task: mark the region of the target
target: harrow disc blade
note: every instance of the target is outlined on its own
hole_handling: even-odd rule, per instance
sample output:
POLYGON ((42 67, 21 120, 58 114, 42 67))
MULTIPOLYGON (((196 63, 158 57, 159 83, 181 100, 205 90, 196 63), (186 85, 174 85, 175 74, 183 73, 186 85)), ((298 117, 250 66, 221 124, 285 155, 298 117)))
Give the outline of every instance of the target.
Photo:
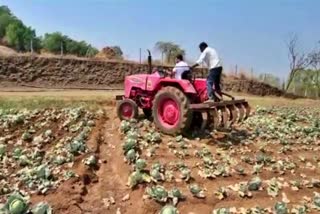
POLYGON ((217 109, 216 108, 212 109, 209 113, 210 114, 212 119, 212 123, 213 129, 217 129, 219 126, 220 122, 219 117, 220 119, 219 114, 219 113, 217 109))
POLYGON ((226 107, 228 108, 230 115, 230 125, 232 125, 236 123, 237 121, 238 116, 236 107, 234 106, 236 105, 230 105, 226 107))
POLYGON ((238 110, 239 115, 237 123, 238 122, 242 122, 244 120, 245 112, 244 106, 240 103, 239 103, 235 105, 238 110))
POLYGON ((201 130, 205 130, 209 124, 208 124, 210 120, 210 116, 208 112, 201 112, 202 118, 201 130))
POLYGON ((245 116, 244 120, 245 120, 249 117, 251 108, 250 107, 248 103, 246 102, 244 103, 243 104, 243 105, 245 109, 245 116))
POLYGON ((228 110, 224 105, 223 107, 219 107, 221 112, 221 122, 220 126, 222 126, 224 128, 229 128, 230 126, 229 118, 230 118, 228 111, 228 110))

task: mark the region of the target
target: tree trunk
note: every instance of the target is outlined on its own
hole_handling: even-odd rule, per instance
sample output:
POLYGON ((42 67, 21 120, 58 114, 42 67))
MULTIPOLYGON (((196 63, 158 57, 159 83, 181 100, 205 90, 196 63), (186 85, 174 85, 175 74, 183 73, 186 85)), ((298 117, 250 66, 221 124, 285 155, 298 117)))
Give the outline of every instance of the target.
POLYGON ((317 84, 317 92, 316 95, 318 99, 319 97, 320 85, 319 76, 320 70, 318 70, 317 73, 317 82, 316 80, 317 84))
POLYGON ((285 91, 289 91, 288 90, 294 78, 294 76, 296 72, 296 70, 291 70, 287 84, 285 91))
POLYGON ((306 87, 305 90, 304 96, 307 97, 308 93, 306 92, 308 92, 306 87))

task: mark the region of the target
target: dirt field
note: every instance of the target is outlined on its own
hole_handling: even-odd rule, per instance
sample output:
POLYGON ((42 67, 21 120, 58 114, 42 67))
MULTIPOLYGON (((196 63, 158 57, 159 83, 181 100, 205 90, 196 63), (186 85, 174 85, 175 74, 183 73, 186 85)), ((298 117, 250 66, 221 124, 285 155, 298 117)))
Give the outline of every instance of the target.
MULTIPOLYGON (((48 202, 53 209, 54 213, 114 213, 118 214, 122 213, 157 214, 166 203, 144 198, 147 187, 161 185, 168 191, 175 187, 179 189, 185 197, 176 206, 181 214, 199 214, 212 213, 213 209, 223 208, 233 208, 230 213, 246 213, 239 208, 269 208, 273 213, 276 202, 284 201, 291 210, 296 206, 298 211, 293 213, 319 213, 315 204, 320 208, 320 203, 314 192, 320 192, 319 168, 320 162, 318 157, 320 138, 320 129, 316 123, 320 118, 318 107, 320 102, 312 100, 290 100, 282 98, 248 96, 241 94, 237 94, 239 98, 245 97, 253 107, 257 105, 269 108, 258 108, 245 123, 235 126, 232 132, 217 131, 205 137, 198 137, 195 132, 195 138, 185 139, 161 135, 161 141, 147 139, 153 128, 142 118, 139 127, 134 131, 142 135, 137 138, 139 158, 147 161, 146 173, 149 174, 154 164, 159 161, 164 168, 165 181, 143 183, 132 188, 127 185, 129 176, 134 170, 134 164, 126 164, 123 147, 126 135, 119 130, 120 122, 117 118, 112 100, 115 94, 121 93, 121 91, 106 92, 102 91, 47 91, 15 92, 0 92, 0 105, 4 109, 15 107, 19 109, 23 108, 58 109, 67 108, 59 102, 69 102, 68 107, 75 105, 83 105, 94 113, 100 108, 105 113, 93 116, 95 123, 86 142, 89 151, 75 157, 70 167, 67 163, 61 165, 62 170, 67 166, 79 176, 60 181, 58 187, 49 190, 46 194, 30 193, 32 204, 42 201, 48 202), (205 198, 197 198, 189 190, 190 184, 198 184, 204 191, 205 198), (258 176, 262 182, 257 189, 248 191, 247 182, 258 176), (83 160, 93 154, 99 160, 96 167, 89 167, 84 164, 83 160), (207 168, 212 178, 203 178, 203 172, 207 168), (309 207, 305 212, 303 204, 309 207), (186 175, 190 170, 190 180, 186 175)), ((74 136, 69 129, 59 129, 59 124, 64 123, 65 119, 48 125, 53 132, 54 139, 62 139, 66 136, 74 136)), ((28 123, 11 129, 0 128, 0 138, 12 134, 16 138, 32 125, 28 123)), ((36 124, 45 119, 45 113, 40 112, 33 120, 36 124)), ((56 140, 52 140, 46 147, 47 154, 56 146, 56 140)), ((78 124, 86 117, 84 113, 74 124, 78 124)), ((19 186, 28 192, 23 183, 19 186)), ((5 199, 7 195, 2 193, 1 200, 5 199)), ((258 210, 247 213, 264 213, 258 210)), ((10 112, 13 116, 19 112, 10 112)), ((171 199, 167 199, 167 203, 171 204, 171 199)), ((60 179, 59 174, 53 174, 60 179)))

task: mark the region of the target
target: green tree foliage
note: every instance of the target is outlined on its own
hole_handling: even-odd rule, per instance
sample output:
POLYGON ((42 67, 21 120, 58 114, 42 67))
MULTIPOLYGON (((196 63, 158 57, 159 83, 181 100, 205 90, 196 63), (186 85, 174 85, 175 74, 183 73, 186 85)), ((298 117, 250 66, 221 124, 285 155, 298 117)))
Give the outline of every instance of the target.
POLYGON ((0 9, 0 39, 4 39, 8 45, 14 48, 19 51, 30 51, 31 49, 31 43, 33 46, 33 50, 37 51, 41 48, 39 38, 36 37, 36 35, 35 31, 31 28, 24 25, 22 21, 16 18, 11 12, 9 8, 5 6, 1 6, 0 9))
POLYGON ((23 23, 19 21, 15 21, 15 22, 9 24, 6 29, 6 40, 10 46, 15 48, 16 50, 20 51, 24 51, 25 44, 24 43, 25 39, 24 36, 29 33, 27 31, 26 33, 26 29, 23 24, 23 23))
POLYGON ((38 51, 41 49, 41 45, 40 38, 38 38, 37 39, 35 30, 30 27, 26 27, 21 21, 15 21, 11 23, 10 23, 6 29, 6 32, 5 39, 9 45, 19 51, 31 51, 32 47, 34 51, 38 51))
POLYGON ((61 47, 64 51, 66 48, 66 40, 68 39, 59 32, 55 32, 50 34, 48 33, 47 32, 44 36, 42 43, 43 48, 47 51, 53 53, 57 54, 61 52, 61 47))
POLYGON ((9 8, 5 6, 1 6, 0 9, 0 39, 1 39, 5 36, 6 32, 6 28, 7 28, 9 24, 15 21, 16 21, 16 19, 12 14, 9 8))
POLYGON ((292 92, 299 95, 309 97, 316 97, 318 98, 320 94, 320 70, 304 69, 306 70, 300 70, 296 72, 289 89, 292 92))
MULTIPOLYGON (((76 41, 63 34, 59 32, 49 33, 45 34, 43 38, 37 37, 35 30, 30 27, 25 26, 22 21, 15 17, 7 6, 0 6, 0 40, 4 40, 9 46, 19 51, 34 51, 38 52, 42 48, 49 52, 56 54, 60 54, 62 49, 64 54, 71 54, 79 56, 87 56, 91 57, 97 54, 98 50, 85 42, 86 41, 76 41)), ((122 52, 120 47, 116 46, 115 49, 118 54, 122 57, 122 52)))
POLYGON ((70 39, 66 41, 66 47, 67 53, 79 56, 93 56, 93 54, 95 55, 98 51, 84 41, 80 41, 80 42, 70 39))
POLYGON ((64 54, 70 54, 78 56, 93 56, 98 53, 98 50, 94 48, 90 45, 88 44, 84 41, 79 41, 81 42, 72 39, 65 35, 59 32, 55 32, 50 34, 45 34, 42 45, 45 50, 49 52, 57 54, 61 53, 61 49, 62 50, 64 54))
POLYGON ((176 55, 180 54, 185 55, 185 50, 184 50, 178 45, 171 42, 166 42, 160 41, 155 44, 155 48, 159 51, 164 54, 165 58, 165 62, 169 64, 173 64, 175 63, 175 59, 176 55))
POLYGON ((12 15, 11 10, 6 6, 0 6, 0 14, 5 14, 12 15))
POLYGON ((288 78, 287 84, 285 90, 304 96, 311 97, 315 97, 320 98, 320 50, 318 45, 313 50, 313 51, 307 54, 302 52, 298 47, 298 39, 297 35, 293 35, 289 40, 287 44, 288 48, 288 53, 290 65, 290 72, 288 78))
POLYGON ((25 27, 24 30, 23 40, 24 48, 22 48, 26 51, 32 52, 30 51, 32 50, 38 52, 41 48, 41 39, 36 36, 36 34, 35 30, 30 27, 25 27))
POLYGON ((98 54, 99 51, 95 48, 90 45, 89 45, 86 55, 88 57, 93 57, 97 54, 98 54))

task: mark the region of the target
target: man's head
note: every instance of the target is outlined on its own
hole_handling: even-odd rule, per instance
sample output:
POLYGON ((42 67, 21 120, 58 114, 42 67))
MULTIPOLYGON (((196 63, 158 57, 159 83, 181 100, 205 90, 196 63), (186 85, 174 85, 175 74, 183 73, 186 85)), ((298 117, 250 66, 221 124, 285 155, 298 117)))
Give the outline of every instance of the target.
POLYGON ((203 42, 202 41, 199 45, 200 51, 202 52, 208 47, 207 43, 203 42))
POLYGON ((179 63, 177 62, 183 61, 183 55, 182 54, 178 54, 176 57, 176 62, 179 63))

